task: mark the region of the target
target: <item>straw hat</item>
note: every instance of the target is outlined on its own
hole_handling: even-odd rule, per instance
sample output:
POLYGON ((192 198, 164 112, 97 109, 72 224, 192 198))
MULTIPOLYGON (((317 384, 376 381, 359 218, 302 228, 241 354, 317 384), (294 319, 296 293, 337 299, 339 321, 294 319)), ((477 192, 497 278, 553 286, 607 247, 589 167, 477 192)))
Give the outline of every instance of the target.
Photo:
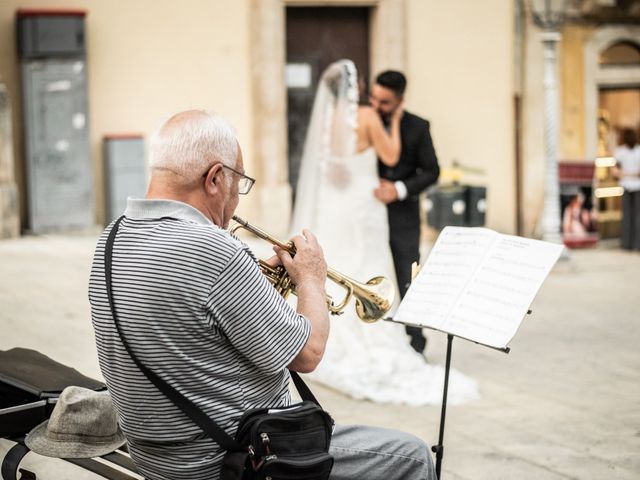
POLYGON ((29 433, 25 440, 26 445, 33 451, 44 456, 60 458, 86 458, 102 456, 116 449, 125 443, 125 438, 118 425, 117 414, 108 391, 99 392, 71 385, 63 390, 49 419, 36 427, 29 433))

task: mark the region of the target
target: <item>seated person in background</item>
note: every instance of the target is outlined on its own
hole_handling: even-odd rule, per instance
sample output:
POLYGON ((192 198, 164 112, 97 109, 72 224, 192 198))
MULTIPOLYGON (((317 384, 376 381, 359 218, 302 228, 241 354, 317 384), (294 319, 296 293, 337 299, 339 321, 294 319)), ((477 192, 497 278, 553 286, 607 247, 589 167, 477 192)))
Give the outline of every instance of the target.
POLYGON ((585 198, 583 192, 577 191, 571 198, 564 211, 562 226, 563 235, 571 237, 579 237, 586 236, 594 230, 594 219, 592 213, 584 207, 585 198))
MULTIPOLYGON (((312 372, 323 357, 330 326, 325 297, 326 265, 322 251, 314 235, 306 230, 293 238, 297 253, 293 259, 286 251, 275 248, 277 255, 269 260, 272 265, 283 264, 297 288, 298 300, 295 311, 266 280, 248 247, 226 231, 241 194, 248 194, 254 180, 244 174, 242 155, 232 128, 222 118, 196 110, 178 113, 165 122, 153 136, 150 145, 151 178, 145 199, 129 199, 113 248, 113 299, 117 309, 120 326, 131 348, 141 362, 213 418, 231 437, 235 435, 240 416, 248 409, 289 405, 289 369, 299 372, 312 372)), ((104 249, 110 225, 98 241, 90 278, 89 293, 100 367, 115 405, 132 458, 141 474, 148 480, 217 480, 224 452, 148 380, 128 354, 115 327, 108 300, 104 272, 104 249)), ((336 461, 330 479, 435 479, 434 467, 426 443, 404 432, 364 426, 335 425, 330 452, 336 461)))

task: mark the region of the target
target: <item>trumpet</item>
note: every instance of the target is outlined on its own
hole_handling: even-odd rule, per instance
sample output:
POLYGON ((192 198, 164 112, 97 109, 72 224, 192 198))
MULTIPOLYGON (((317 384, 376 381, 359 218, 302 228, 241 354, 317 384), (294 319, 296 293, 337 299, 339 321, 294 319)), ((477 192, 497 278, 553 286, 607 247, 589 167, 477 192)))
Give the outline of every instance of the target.
MULTIPOLYGON (((342 314, 353 296, 356 301, 356 313, 361 320, 367 323, 372 323, 384 317, 391 307, 395 297, 395 290, 392 283, 386 277, 380 276, 373 277, 364 284, 350 278, 328 267, 327 274, 328 278, 346 290, 343 300, 336 304, 331 297, 327 294, 327 306, 329 311, 333 316, 342 314)), ((296 288, 286 270, 281 264, 273 268, 263 260, 259 260, 260 269, 277 291, 286 299, 290 293, 296 294, 296 288)), ((233 220, 238 224, 229 231, 234 234, 240 229, 245 229, 254 235, 295 255, 295 247, 292 242, 282 242, 237 216, 233 216, 233 220)))

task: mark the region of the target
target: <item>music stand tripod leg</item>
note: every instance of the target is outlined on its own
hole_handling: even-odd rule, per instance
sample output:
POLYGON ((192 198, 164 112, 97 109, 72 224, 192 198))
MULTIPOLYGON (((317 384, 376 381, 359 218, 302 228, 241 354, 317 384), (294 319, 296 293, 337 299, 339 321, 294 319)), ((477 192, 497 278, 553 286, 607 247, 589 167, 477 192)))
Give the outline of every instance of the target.
POLYGON ((439 480, 441 477, 441 469, 444 449, 443 442, 445 424, 447 401, 449 376, 450 370, 453 335, 449 334, 447 336, 447 346, 444 381, 442 406, 441 411, 440 427, 438 445, 432 446, 432 450, 436 455, 436 475, 439 480))

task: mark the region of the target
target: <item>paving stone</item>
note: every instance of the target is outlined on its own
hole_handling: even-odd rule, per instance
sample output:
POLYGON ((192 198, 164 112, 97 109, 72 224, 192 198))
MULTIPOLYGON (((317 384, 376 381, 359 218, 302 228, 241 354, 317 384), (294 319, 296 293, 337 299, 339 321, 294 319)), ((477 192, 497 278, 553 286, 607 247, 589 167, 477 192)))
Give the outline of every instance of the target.
MULTIPOLYGON (((525 318, 508 355, 458 339, 453 342, 453 367, 478 380, 482 399, 465 405, 447 407, 443 476, 445 480, 640 478, 640 254, 621 251, 607 243, 596 249, 571 252, 570 258, 555 267, 532 306, 533 314, 525 318)), ((81 235, 54 235, 26 237, 0 241, 0 350, 18 346, 34 348, 93 377, 100 378, 87 297, 87 282, 97 233, 81 235)), ((315 384, 311 385, 325 408, 341 423, 364 423, 409 431, 431 444, 437 443, 440 414, 440 406, 416 407, 377 404, 351 399, 328 388, 315 384)), ((429 331, 429 362, 444 364, 446 349, 446 335, 429 331)), ((48 466, 42 478, 92 478, 86 474, 69 473, 70 465, 50 460, 39 460, 48 466)), ((7 446, 0 441, 0 456, 7 446)))

